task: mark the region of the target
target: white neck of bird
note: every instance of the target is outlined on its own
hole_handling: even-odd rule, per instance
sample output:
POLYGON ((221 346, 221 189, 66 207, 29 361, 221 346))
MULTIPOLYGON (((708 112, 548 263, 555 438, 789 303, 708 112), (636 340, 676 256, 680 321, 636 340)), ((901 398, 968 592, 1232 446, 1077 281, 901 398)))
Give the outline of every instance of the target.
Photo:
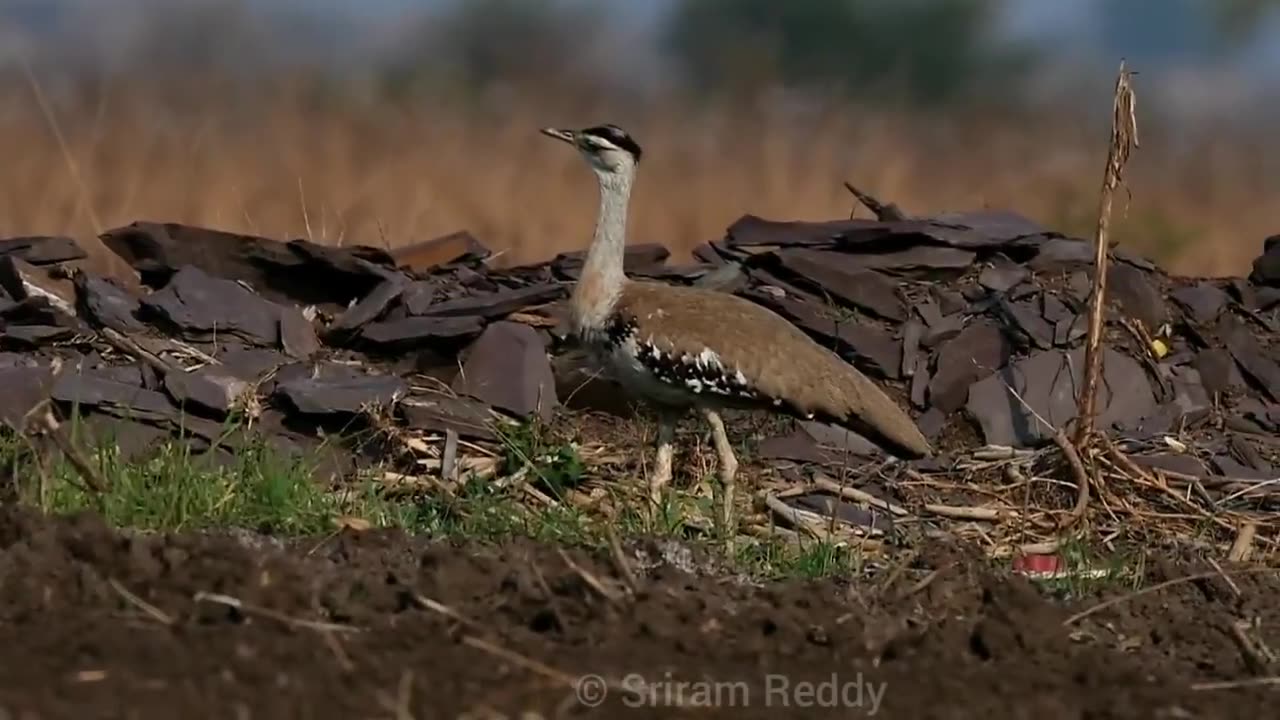
POLYGON ((579 279, 574 289, 572 301, 574 322, 579 332, 589 333, 603 329, 625 283, 624 262, 628 208, 634 177, 634 167, 614 174, 597 171, 599 181, 600 205, 593 239, 588 251, 579 279))

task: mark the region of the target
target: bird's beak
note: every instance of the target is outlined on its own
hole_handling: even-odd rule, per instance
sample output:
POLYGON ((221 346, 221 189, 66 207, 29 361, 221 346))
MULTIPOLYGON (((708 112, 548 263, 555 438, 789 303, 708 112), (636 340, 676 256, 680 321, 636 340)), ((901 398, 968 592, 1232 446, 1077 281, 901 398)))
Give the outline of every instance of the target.
POLYGON ((572 131, 554 128, 542 128, 541 133, 548 136, 565 142, 571 144, 575 144, 575 137, 572 131))

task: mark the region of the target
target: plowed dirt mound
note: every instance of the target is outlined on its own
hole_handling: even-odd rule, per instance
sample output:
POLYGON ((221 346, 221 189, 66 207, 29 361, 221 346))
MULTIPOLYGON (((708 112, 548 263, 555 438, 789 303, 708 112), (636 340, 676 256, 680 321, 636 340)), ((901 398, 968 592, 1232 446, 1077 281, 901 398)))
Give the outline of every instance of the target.
MULTIPOLYGON (((6 508, 0 518, 0 718, 371 718, 502 717, 533 711, 544 717, 786 717, 1109 718, 1262 717, 1275 700, 1265 686, 1208 691, 1193 684, 1248 676, 1247 657, 1265 657, 1266 637, 1280 622, 1274 574, 1241 574, 1184 582, 1124 600, 1067 627, 1064 618, 1103 599, 1058 604, 1021 578, 1004 577, 952 551, 929 554, 893 579, 757 585, 712 574, 689 574, 671 565, 593 557, 520 541, 502 546, 448 546, 396 533, 367 532, 283 543, 250 536, 123 536, 91 516, 54 521, 6 508), (611 680, 603 705, 588 708, 565 683, 590 673, 611 680), (1230 637, 1233 622, 1257 618, 1260 629, 1245 630, 1260 650, 1244 654, 1230 637), (619 591, 622 567, 639 575, 633 597, 619 591), (656 694, 641 700, 639 683, 651 683, 656 694)), ((1193 574, 1198 568, 1154 563, 1148 584, 1193 574)), ((600 687, 588 680, 579 690, 593 700, 600 687)))

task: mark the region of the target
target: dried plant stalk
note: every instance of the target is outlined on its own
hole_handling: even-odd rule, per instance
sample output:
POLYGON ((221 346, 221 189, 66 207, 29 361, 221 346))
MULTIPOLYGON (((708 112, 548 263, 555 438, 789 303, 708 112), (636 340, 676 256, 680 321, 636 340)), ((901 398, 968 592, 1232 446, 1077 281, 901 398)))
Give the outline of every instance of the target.
POLYGON ((1138 146, 1135 110, 1135 98, 1131 84, 1131 74, 1122 60, 1116 82, 1113 98, 1113 120, 1111 138, 1100 196, 1099 216, 1095 236, 1095 266, 1085 358, 1086 370, 1085 383, 1078 401, 1078 423, 1075 441, 1078 446, 1083 446, 1094 430, 1097 388, 1102 371, 1102 339, 1111 209, 1115 192, 1123 180, 1123 172, 1132 150, 1138 146))

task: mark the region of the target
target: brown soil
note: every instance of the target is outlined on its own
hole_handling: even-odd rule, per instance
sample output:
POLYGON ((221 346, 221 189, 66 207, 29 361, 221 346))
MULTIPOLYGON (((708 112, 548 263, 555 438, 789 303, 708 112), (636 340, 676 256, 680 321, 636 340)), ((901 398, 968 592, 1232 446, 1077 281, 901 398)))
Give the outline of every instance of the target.
MULTIPOLYGON (((1214 718, 1266 716, 1276 697, 1265 686, 1197 691, 1193 683, 1249 677, 1251 670, 1229 631, 1235 620, 1259 618, 1263 641, 1278 641, 1280 581, 1270 574, 1218 576, 1130 598, 1067 628, 1062 620, 1099 600, 1059 605, 1021 578, 1003 577, 953 550, 926 553, 912 568, 875 580, 754 586, 721 576, 571 553, 575 568, 555 549, 517 541, 502 547, 449 547, 395 533, 354 533, 286 545, 250 536, 121 536, 90 515, 56 522, 6 508, 0 514, 0 718, 452 718, 489 707, 515 719, 523 711, 574 717, 864 717, 921 718, 1214 718), (723 708, 633 707, 635 695, 616 687, 603 707, 585 708, 550 676, 559 673, 747 683, 720 696, 723 708), (829 681, 833 676, 849 688, 844 707, 802 707, 802 680, 829 681), (642 576, 634 599, 605 596, 593 583, 610 592, 623 564, 642 576), (193 598, 200 591, 239 598, 243 609, 193 598), (765 693, 770 674, 793 683, 790 695, 765 693), (343 633, 306 624, 322 621, 359 629, 343 633), (885 686, 878 707, 867 691, 885 686), (450 620, 442 605, 464 617, 450 620)), ((1185 576, 1198 568, 1155 562, 1147 583, 1185 576)), ((690 705, 707 699, 692 684, 683 697, 690 705)), ((657 544, 638 551, 657 558, 657 544)))

